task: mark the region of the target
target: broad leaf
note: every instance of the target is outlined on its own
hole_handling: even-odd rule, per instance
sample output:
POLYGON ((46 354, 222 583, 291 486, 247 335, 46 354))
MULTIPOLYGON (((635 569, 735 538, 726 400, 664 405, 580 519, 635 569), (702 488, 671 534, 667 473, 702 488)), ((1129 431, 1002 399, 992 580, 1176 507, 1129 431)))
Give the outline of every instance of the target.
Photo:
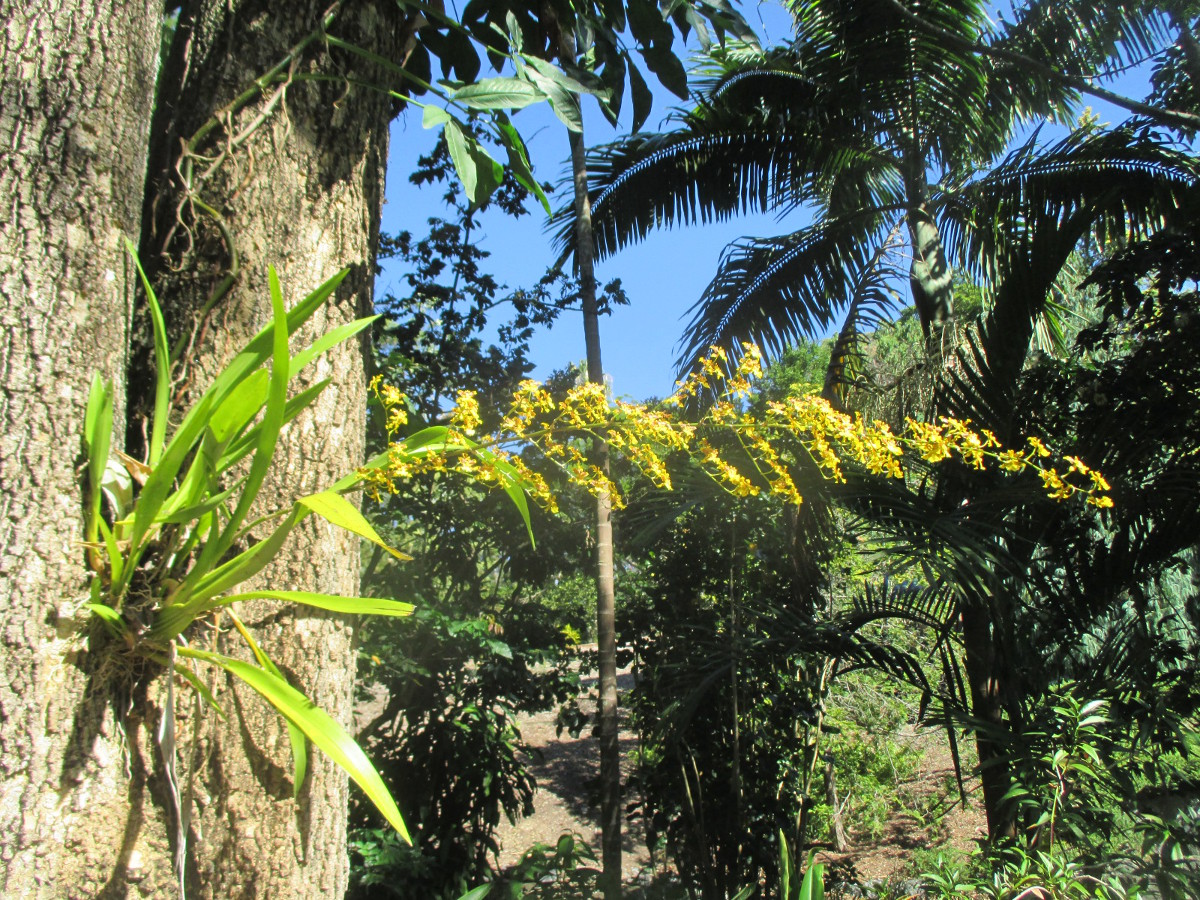
POLYGON ((335 763, 350 775, 380 812, 406 842, 411 843, 409 834, 394 800, 376 770, 357 743, 337 722, 305 696, 280 678, 245 661, 189 647, 179 647, 178 655, 215 664, 238 678, 258 693, 287 719, 296 725, 335 763))
POLYGON ((517 78, 505 77, 495 77, 468 85, 455 91, 450 95, 450 99, 464 104, 472 109, 492 110, 519 109, 544 99, 544 94, 528 82, 517 78))
POLYGON ((386 550, 396 558, 408 561, 411 557, 387 545, 358 509, 343 496, 333 491, 326 491, 298 499, 297 503, 324 518, 328 521, 369 541, 386 550))
MULTIPOLYGON (((298 797, 308 769, 308 752, 304 732, 288 718, 287 723, 290 742, 293 753, 293 798, 298 797)), ((260 666, 269 673, 285 683, 286 679, 272 661, 261 648, 239 618, 231 610, 226 612, 253 653, 260 666)))

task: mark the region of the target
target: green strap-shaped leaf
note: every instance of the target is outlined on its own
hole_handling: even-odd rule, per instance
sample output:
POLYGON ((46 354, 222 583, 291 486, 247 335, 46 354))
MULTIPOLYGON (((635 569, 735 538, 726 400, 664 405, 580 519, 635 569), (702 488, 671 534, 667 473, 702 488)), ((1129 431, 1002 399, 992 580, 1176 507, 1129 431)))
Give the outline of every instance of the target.
POLYGON ((333 524, 368 540, 386 550, 399 560, 410 560, 410 557, 386 544, 358 509, 343 496, 333 491, 326 491, 298 499, 297 503, 324 518, 333 524))
POLYGON ((233 389, 210 418, 209 426, 218 442, 224 444, 240 432, 254 417, 267 399, 269 372, 265 369, 258 369, 233 389))
POLYGON ((152 467, 158 463, 164 448, 169 409, 170 377, 170 356, 164 318, 160 305, 137 255, 135 246, 126 238, 126 247, 134 262, 145 292, 152 322, 156 371, 156 389, 148 463, 152 467))
POLYGON ((809 864, 800 887, 799 900, 824 900, 824 884, 823 877, 824 863, 814 863, 810 853, 809 864))
POLYGON ((96 373, 91 386, 85 416, 84 436, 88 452, 89 512, 86 534, 88 541, 96 542, 100 527, 104 476, 108 461, 113 423, 113 392, 111 386, 96 373))
MULTIPOLYGON (((268 538, 253 545, 230 561, 207 573, 195 567, 176 593, 174 603, 163 610, 160 619, 178 606, 186 604, 185 609, 199 609, 206 600, 231 589, 259 572, 274 558, 296 524, 309 514, 307 510, 295 506, 283 521, 268 538)), ((182 631, 161 631, 157 621, 154 627, 155 636, 161 639, 169 639, 182 631)))
POLYGON ((380 812, 406 842, 412 844, 409 834, 394 800, 378 773, 357 743, 337 722, 305 696, 279 677, 244 661, 189 647, 180 647, 178 655, 208 662, 220 667, 241 680, 258 693, 287 719, 297 725, 311 741, 356 782, 380 812))
MULTIPOLYGON (((259 423, 244 433, 229 445, 215 463, 214 468, 217 473, 223 473, 238 462, 258 444, 259 423)), ((285 409, 283 421, 285 425, 291 421, 305 409, 314 403, 318 396, 332 383, 332 379, 327 378, 288 399, 285 409)))
MULTIPOLYGON (((308 750, 304 733, 292 720, 287 720, 290 742, 293 754, 294 771, 293 776, 293 798, 298 797, 302 785, 307 773, 308 765, 308 750)), ((226 611, 229 617, 252 651, 260 666, 272 675, 286 683, 286 679, 272 661, 265 653, 238 617, 231 611, 226 611)))
POLYGON ((336 327, 332 329, 317 339, 308 347, 299 352, 291 361, 290 372, 292 379, 316 358, 362 331, 379 319, 380 315, 372 315, 355 320, 336 327))
POLYGON ((411 615, 414 609, 414 605, 399 601, 377 598, 351 597, 303 591, 259 590, 222 597, 205 605, 210 609, 244 600, 259 599, 272 599, 288 602, 293 602, 340 613, 401 617, 411 615))
POLYGON ((277 273, 273 267, 268 267, 268 284, 273 316, 273 351, 264 412, 259 427, 259 436, 246 478, 242 483, 237 506, 219 536, 206 543, 195 565, 196 570, 206 571, 225 555, 238 535, 270 467, 283 424, 287 400, 287 390, 290 379, 290 361, 286 320, 287 316, 277 273))
POLYGON ((131 563, 140 552, 142 540, 161 510, 180 468, 207 426, 207 417, 214 398, 212 394, 206 394, 198 403, 172 438, 138 495, 131 538, 131 563))
POLYGON ((225 718, 224 712, 209 689, 189 667, 181 664, 177 664, 175 672, 186 680, 198 693, 201 698, 221 717, 225 718))

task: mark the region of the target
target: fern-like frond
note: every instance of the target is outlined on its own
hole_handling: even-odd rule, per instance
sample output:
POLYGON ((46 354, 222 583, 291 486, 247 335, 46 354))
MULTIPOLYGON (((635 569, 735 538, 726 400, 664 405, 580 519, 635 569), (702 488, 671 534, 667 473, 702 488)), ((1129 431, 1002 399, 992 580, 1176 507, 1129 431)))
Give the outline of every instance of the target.
POLYGON ((873 249, 886 238, 898 212, 894 210, 866 210, 856 216, 822 220, 812 226, 782 238, 743 240, 725 251, 718 273, 694 308, 694 314, 685 334, 683 352, 677 365, 684 372, 711 346, 720 345, 737 354, 742 340, 757 343, 768 353, 776 356, 791 340, 820 337, 833 322, 837 311, 846 307, 852 282, 873 260, 873 249))

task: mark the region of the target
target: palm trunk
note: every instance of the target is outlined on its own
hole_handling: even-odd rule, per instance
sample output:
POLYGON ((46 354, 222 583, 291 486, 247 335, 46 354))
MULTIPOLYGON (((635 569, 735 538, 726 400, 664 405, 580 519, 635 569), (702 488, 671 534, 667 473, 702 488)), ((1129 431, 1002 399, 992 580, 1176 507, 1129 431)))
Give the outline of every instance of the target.
MULTIPOLYGON (((986 610, 977 603, 963 608, 962 618, 965 666, 972 707, 972 716, 993 726, 1001 726, 1003 719, 1001 685, 991 628, 986 610)), ((976 729, 976 742, 983 792, 983 802, 990 841, 1016 837, 1016 821, 1004 807, 1002 800, 1010 786, 1010 773, 1000 756, 1001 751, 986 732, 976 729)))
MULTIPOLYGON (((611 518, 612 504, 608 492, 600 492, 596 504, 596 561, 600 747, 602 887, 606 900, 620 900, 622 867, 620 756, 616 656, 614 565, 611 518)), ((571 152, 576 218, 577 261, 583 312, 589 382, 604 384, 594 270, 594 247, 583 133, 571 132, 569 136, 571 152)), ((598 441, 595 450, 595 462, 607 475, 609 471, 608 448, 606 442, 598 441)))
POLYGON ((913 152, 905 178, 906 201, 908 206, 907 219, 912 251, 912 261, 910 271, 910 287, 930 351, 941 357, 941 333, 953 315, 953 271, 946 257, 941 235, 935 220, 929 208, 924 155, 913 152))

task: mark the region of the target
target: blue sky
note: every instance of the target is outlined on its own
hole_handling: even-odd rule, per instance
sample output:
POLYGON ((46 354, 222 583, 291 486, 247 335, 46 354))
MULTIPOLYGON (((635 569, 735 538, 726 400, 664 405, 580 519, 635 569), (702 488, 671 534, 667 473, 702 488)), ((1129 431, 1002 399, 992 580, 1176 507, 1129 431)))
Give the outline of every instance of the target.
MULTIPOLYGON (((715 273, 719 257, 727 244, 741 236, 776 234, 782 229, 774 216, 741 216, 733 221, 683 229, 659 231, 601 263, 596 274, 601 283, 619 277, 631 302, 600 322, 604 363, 618 395, 640 399, 672 392, 677 345, 689 317, 688 312, 715 273)), ((382 227, 387 232, 406 230, 423 235, 427 218, 446 214, 438 187, 415 188, 407 181, 416 159, 431 149, 437 133, 421 129, 419 108, 408 111, 394 122, 382 227)), ((535 203, 530 214, 517 221, 496 212, 483 216, 475 235, 491 256, 483 265, 498 281, 513 289, 534 284, 554 258, 549 236, 544 232, 545 213, 535 203)), ((567 132, 543 103, 518 112, 513 120, 527 141, 537 177, 543 181, 559 181, 568 153, 567 132)), ((578 314, 565 314, 552 330, 537 334, 530 349, 537 379, 584 357, 582 320, 578 314)), ((787 12, 773 2, 742 9, 766 44, 784 41, 790 32, 787 12)), ((628 132, 628 110, 623 117, 624 130, 613 130, 589 98, 584 98, 585 136, 589 145, 608 142, 628 132)), ((377 283, 377 293, 404 293, 403 266, 389 263, 377 283)), ((655 106, 646 129, 655 130, 679 99, 656 87, 655 106)), ((1136 98, 1145 95, 1147 76, 1138 72, 1111 86, 1136 98)), ((1101 122, 1117 122, 1127 117, 1122 111, 1095 103, 1101 122)), ((783 227, 793 231, 806 223, 794 214, 783 227)))
MULTIPOLYGON (((596 272, 601 284, 619 277, 631 302, 600 321, 605 371, 612 376, 616 394, 639 399, 672 392, 676 345, 683 331, 687 312, 716 272, 718 258, 727 244, 741 235, 770 233, 777 226, 773 216, 751 216, 715 225, 656 233, 602 263, 596 272)), ((408 110, 393 124, 382 228, 390 233, 406 229, 420 236, 429 217, 445 215, 438 188, 415 188, 407 181, 416 159, 433 148, 435 133, 421 129, 419 110, 408 110)), ((514 288, 533 285, 554 259, 550 238, 543 230, 546 215, 536 203, 531 213, 517 221, 496 212, 485 215, 477 232, 481 245, 493 254, 484 265, 500 282, 514 288)), ((543 181, 558 182, 569 154, 566 130, 543 103, 518 112, 513 121, 527 141, 537 177, 543 181)), ((565 314, 550 331, 537 334, 530 349, 537 379, 585 357, 582 317, 565 314)), ((775 3, 742 8, 761 38, 779 42, 789 34, 789 16, 775 3)), ((590 98, 584 98, 585 137, 589 145, 609 142, 628 132, 628 110, 623 114, 622 130, 613 129, 590 98)), ((645 129, 656 130, 661 120, 682 101, 653 84, 656 104, 645 129)), ((377 294, 404 292, 402 265, 387 265, 376 286, 377 294)))

